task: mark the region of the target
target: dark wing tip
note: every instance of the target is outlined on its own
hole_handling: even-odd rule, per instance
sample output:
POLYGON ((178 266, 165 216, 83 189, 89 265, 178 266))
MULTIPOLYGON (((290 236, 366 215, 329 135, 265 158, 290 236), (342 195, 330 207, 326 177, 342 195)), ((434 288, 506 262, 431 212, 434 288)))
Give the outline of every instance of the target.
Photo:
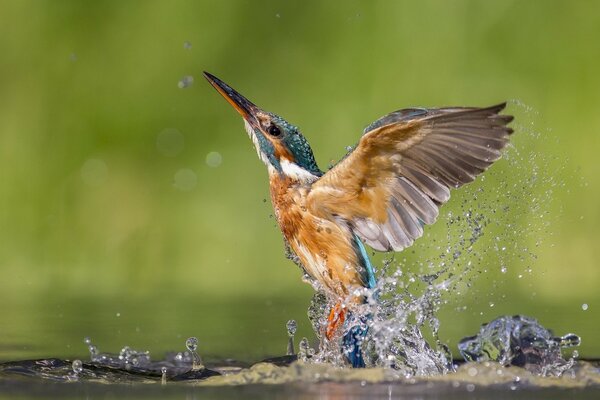
POLYGON ((505 101, 503 102, 489 107, 487 108, 492 109, 496 111, 497 112, 499 112, 505 109, 507 104, 507 102, 505 101))
POLYGON ((502 116, 504 117, 503 121, 507 124, 510 123, 514 120, 514 116, 510 115, 506 115, 502 116))
POLYGON ((504 130, 510 135, 515 131, 513 129, 506 126, 511 123, 514 119, 514 115, 498 114, 506 108, 507 102, 504 102, 487 108, 494 113, 492 116, 495 120, 499 121, 503 126, 504 130))
MULTIPOLYGON (((503 102, 498 104, 487 107, 477 108, 473 108, 470 110, 480 113, 490 114, 490 116, 494 116, 496 115, 503 118, 510 117, 512 118, 512 116, 504 115, 500 115, 500 112, 504 110, 507 106, 507 102, 503 102)), ((507 123, 509 122, 511 121, 507 121, 507 123)))

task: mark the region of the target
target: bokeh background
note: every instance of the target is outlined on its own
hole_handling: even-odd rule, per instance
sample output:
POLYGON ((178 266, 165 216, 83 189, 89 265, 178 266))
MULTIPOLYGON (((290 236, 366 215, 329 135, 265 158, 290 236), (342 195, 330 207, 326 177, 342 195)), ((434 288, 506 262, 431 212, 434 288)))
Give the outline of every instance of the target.
MULTIPOLYGON (((152 351, 158 358, 167 350, 182 350, 186 336, 199 336, 201 354, 213 359, 232 357, 248 361, 285 352, 285 321, 298 319, 300 336, 312 335, 305 313, 313 290, 301 281, 299 269, 284 257, 282 240, 271 215, 266 174, 236 114, 202 78, 201 71, 211 71, 263 107, 299 125, 312 144, 322 169, 341 157, 367 124, 389 111, 411 106, 486 105, 509 99, 509 111, 517 115, 514 156, 497 164, 484 180, 457 194, 445 210, 458 212, 465 202, 476 210, 479 204, 469 200, 479 188, 487 193, 481 209, 490 221, 480 250, 493 249, 475 260, 475 278, 440 310, 441 336, 454 349, 459 338, 476 332, 480 324, 502 314, 530 314, 561 335, 571 330, 584 338, 580 353, 585 357, 599 356, 600 259, 600 177, 597 158, 600 150, 600 3, 593 1, 239 1, 0 1, 0 359, 85 356, 84 336, 90 336, 102 351, 117 351, 125 344, 152 351)), ((452 229, 446 212, 415 249, 404 253, 406 270, 420 259, 436 255, 452 229)))

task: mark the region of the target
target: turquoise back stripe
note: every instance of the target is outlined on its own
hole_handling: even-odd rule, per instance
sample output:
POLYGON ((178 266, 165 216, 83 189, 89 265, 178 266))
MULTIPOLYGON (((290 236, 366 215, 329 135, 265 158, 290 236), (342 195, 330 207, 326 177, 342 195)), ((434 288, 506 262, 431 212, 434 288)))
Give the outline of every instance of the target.
POLYGON ((365 282, 367 283, 367 287, 371 289, 376 286, 376 280, 374 270, 371 263, 366 250, 363 244, 358 236, 354 234, 354 240, 359 253, 360 260, 364 267, 366 272, 365 282))

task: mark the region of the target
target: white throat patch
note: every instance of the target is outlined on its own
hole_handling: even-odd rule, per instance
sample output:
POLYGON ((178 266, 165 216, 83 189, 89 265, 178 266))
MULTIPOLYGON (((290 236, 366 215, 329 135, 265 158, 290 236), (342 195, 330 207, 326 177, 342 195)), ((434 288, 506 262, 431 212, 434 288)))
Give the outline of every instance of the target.
POLYGON ((281 167, 285 175, 302 182, 307 183, 311 183, 319 179, 319 177, 304 169, 296 164, 291 162, 286 159, 282 159, 280 162, 281 167))

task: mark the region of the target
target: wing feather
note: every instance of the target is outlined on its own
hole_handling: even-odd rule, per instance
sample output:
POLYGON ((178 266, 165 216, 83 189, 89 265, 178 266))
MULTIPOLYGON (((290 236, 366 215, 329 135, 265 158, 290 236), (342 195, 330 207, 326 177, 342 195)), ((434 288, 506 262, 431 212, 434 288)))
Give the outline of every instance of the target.
POLYGON ((430 197, 420 190, 412 183, 404 177, 399 177, 397 184, 392 186, 392 193, 401 207, 403 207, 413 215, 425 223, 432 224, 438 216, 438 209, 437 207, 430 197))
POLYGON ((437 203, 443 203, 447 202, 450 196, 450 192, 447 186, 443 185, 441 182, 430 175, 420 167, 409 160, 407 160, 403 163, 402 174, 406 177, 437 203))
POLYGON ((379 251, 400 250, 409 246, 423 234, 423 224, 433 224, 439 215, 439 207, 450 199, 450 188, 456 188, 472 181, 495 161, 499 159, 513 131, 506 125, 512 121, 512 116, 498 114, 506 107, 504 103, 486 108, 471 108, 407 109, 390 113, 371 124, 366 130, 354 151, 314 183, 307 198, 307 204, 311 211, 321 217, 343 219, 352 227, 357 235, 374 249, 379 251))
POLYGON ((412 213, 400 205, 397 199, 393 198, 392 197, 390 209, 394 211, 398 217, 397 219, 406 233, 413 239, 420 237, 423 233, 422 225, 418 218, 412 213))

